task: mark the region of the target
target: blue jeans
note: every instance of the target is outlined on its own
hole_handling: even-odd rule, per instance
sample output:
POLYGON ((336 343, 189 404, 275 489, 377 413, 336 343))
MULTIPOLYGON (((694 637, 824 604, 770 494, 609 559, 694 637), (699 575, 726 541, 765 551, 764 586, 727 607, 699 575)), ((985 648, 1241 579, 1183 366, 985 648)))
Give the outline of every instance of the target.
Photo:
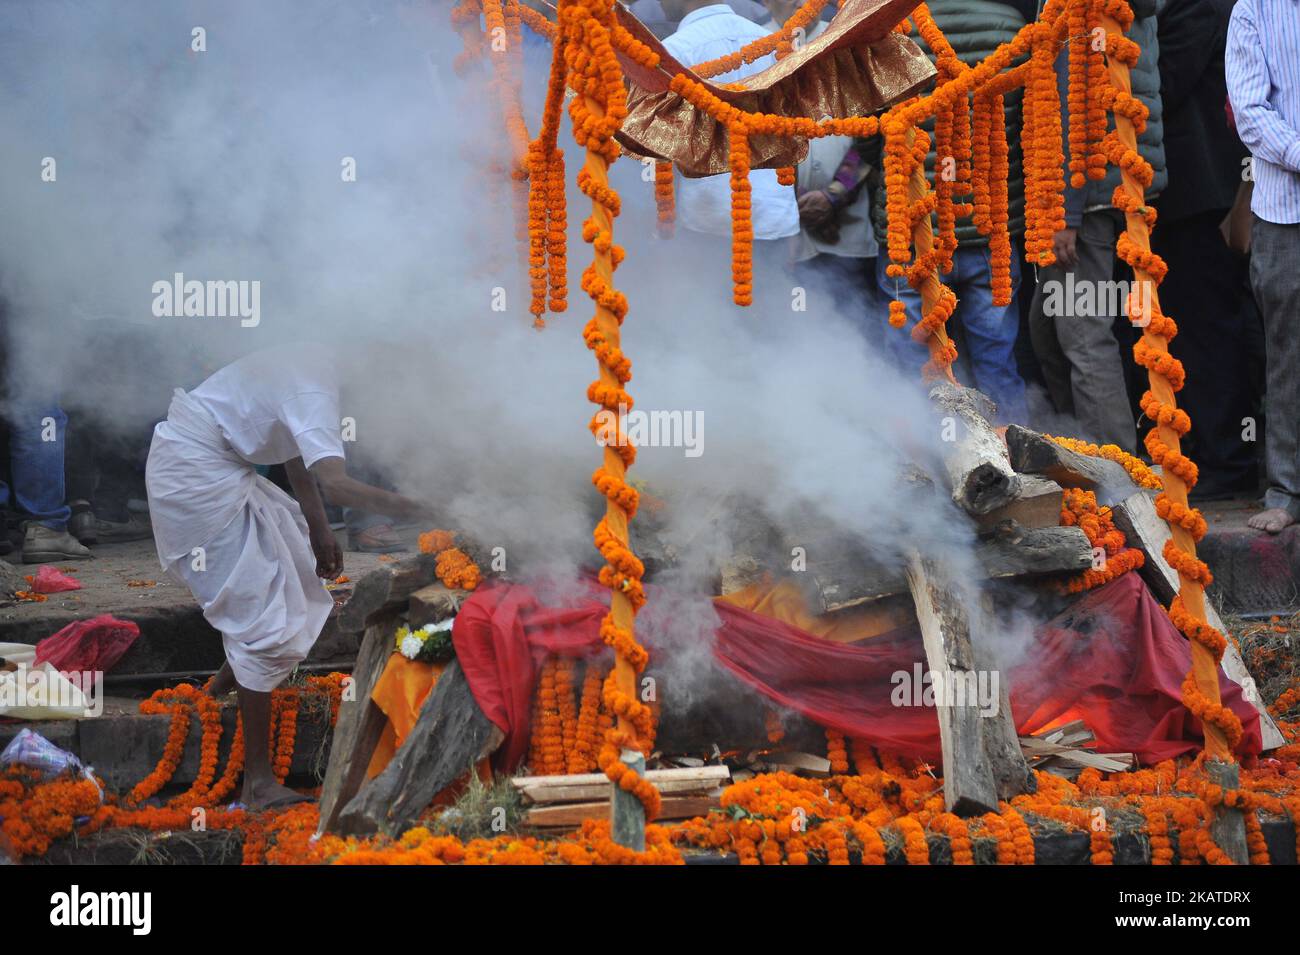
MULTIPOLYGON (((70 516, 70 509, 65 501, 64 468, 66 416, 57 405, 46 404, 13 408, 8 415, 10 470, 13 484, 12 506, 28 520, 33 520, 55 530, 65 530, 70 516)), ((11 507, 10 486, 0 479, 0 506, 11 507)))
MULTIPOLYGON (((958 304, 948 324, 950 331, 964 332, 968 365, 974 386, 996 402, 1000 423, 1028 423, 1028 413, 1024 382, 1019 374, 1013 353, 1020 323, 1016 295, 1020 282, 1019 245, 1013 241, 1011 262, 1012 302, 1004 307, 994 306, 992 300, 990 253, 987 246, 960 248, 954 253, 953 272, 939 277, 956 293, 958 304)), ((903 329, 889 328, 887 307, 880 309, 889 350, 894 360, 906 374, 918 374, 930 355, 926 346, 913 340, 909 332, 920 319, 920 295, 907 284, 905 277, 897 280, 897 296, 907 307, 907 323, 903 329)), ((877 280, 883 294, 889 301, 895 297, 896 280, 887 276, 888 256, 882 253, 877 260, 877 280)))

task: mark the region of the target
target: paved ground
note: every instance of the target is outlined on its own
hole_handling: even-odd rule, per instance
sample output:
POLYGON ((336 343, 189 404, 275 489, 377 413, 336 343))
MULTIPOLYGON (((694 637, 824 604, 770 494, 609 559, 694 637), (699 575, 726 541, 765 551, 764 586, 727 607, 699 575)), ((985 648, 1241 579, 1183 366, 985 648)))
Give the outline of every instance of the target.
MULTIPOLYGON (((223 658, 219 636, 207 625, 187 588, 169 579, 160 568, 152 540, 118 544, 104 544, 93 547, 94 559, 53 565, 82 582, 81 590, 49 595, 45 602, 0 601, 0 642, 35 643, 73 621, 106 613, 139 623, 142 636, 118 665, 120 672, 159 672, 218 666, 223 658), (133 581, 152 582, 145 586, 132 586, 133 581)), ((381 564, 379 555, 345 552, 345 574, 354 581, 381 564)), ((20 574, 35 574, 38 565, 13 565, 20 574)))
POLYGON ((1208 503, 1200 506, 1208 522, 1208 532, 1197 550, 1216 576, 1209 593, 1223 611, 1236 614, 1278 613, 1285 615, 1300 609, 1300 590, 1296 587, 1300 576, 1300 526, 1292 525, 1276 536, 1247 527, 1246 519, 1260 508, 1258 500, 1251 498, 1208 503))

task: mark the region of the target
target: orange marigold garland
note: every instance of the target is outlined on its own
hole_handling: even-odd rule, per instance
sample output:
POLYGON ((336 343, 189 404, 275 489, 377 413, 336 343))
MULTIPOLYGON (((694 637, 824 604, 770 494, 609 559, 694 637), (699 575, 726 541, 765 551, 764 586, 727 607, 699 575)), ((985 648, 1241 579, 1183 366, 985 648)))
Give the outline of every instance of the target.
POLYGON ((752 304, 753 233, 751 187, 749 178, 750 162, 748 135, 744 126, 737 125, 729 128, 731 177, 732 255, 733 299, 737 305, 746 306, 752 304))
POLYGON ((1102 566, 1090 569, 1056 586, 1064 592, 1077 593, 1102 585, 1126 572, 1143 566, 1145 558, 1141 550, 1127 547, 1123 533, 1115 527, 1110 515, 1110 509, 1098 507, 1095 492, 1067 487, 1062 496, 1061 522, 1063 526, 1079 526, 1096 549, 1103 553, 1102 566))
POLYGON ((787 19, 780 30, 752 42, 731 54, 692 66, 691 70, 697 76, 708 78, 731 72, 744 65, 776 52, 778 59, 791 52, 794 36, 803 34, 819 17, 823 8, 829 4, 830 0, 808 0, 787 19))
POLYGON ((659 161, 655 163, 655 174, 654 187, 657 215, 658 231, 661 236, 668 237, 673 234, 675 218, 674 181, 674 171, 671 163, 659 161))
POLYGON ((171 722, 163 753, 154 769, 132 789, 127 798, 130 803, 138 803, 153 796, 167 784, 175 773, 183 755, 191 721, 190 707, 182 694, 174 690, 159 690, 140 703, 140 712, 147 714, 171 713, 171 722))
POLYGON ((275 690, 272 695, 272 715, 273 728, 272 769, 276 779, 283 785, 290 771, 296 738, 299 696, 295 690, 275 690))
POLYGON ((453 547, 443 551, 437 556, 435 572, 439 580, 448 587, 474 591, 481 581, 481 572, 472 559, 461 550, 453 547))
POLYGON ((601 731, 600 727, 601 691, 606 671, 596 660, 590 660, 587 664, 581 694, 574 746, 567 756, 567 771, 571 774, 587 773, 595 768, 595 757, 600 745, 601 731))
POLYGON ((571 658, 563 657, 557 661, 555 676, 555 687, 560 725, 563 756, 560 761, 566 769, 568 759, 575 749, 577 734, 577 711, 574 695, 575 691, 574 680, 574 662, 571 658))
POLYGON ((827 728, 825 732, 827 743, 827 756, 830 763, 832 773, 837 775, 847 773, 849 768, 849 763, 844 734, 827 728))
MULTIPOLYGON (((595 314, 583 330, 584 340, 599 360, 600 378, 588 387, 588 399, 616 416, 633 406, 625 387, 631 375, 631 363, 621 351, 619 330, 627 312, 627 299, 612 286, 612 276, 624 254, 613 242, 613 221, 621 209, 617 192, 608 185, 607 168, 621 152, 613 136, 626 117, 626 91, 613 42, 626 54, 630 48, 617 25, 613 0, 560 0, 558 14, 569 84, 575 92, 569 107, 575 139, 588 155, 577 185, 592 202, 592 214, 583 224, 583 239, 593 246, 593 263, 583 272, 582 287, 596 305, 595 314)), ((601 623, 601 637, 615 650, 615 664, 603 688, 604 705, 618 718, 598 754, 598 764, 612 782, 637 796, 649 821, 658 813, 660 798, 654 786, 621 761, 622 750, 638 748, 651 733, 652 714, 635 695, 636 681, 648 658, 632 632, 635 613, 646 600, 641 581, 645 569, 628 545, 627 523, 635 513, 639 495, 625 480, 626 470, 635 459, 635 449, 624 442, 605 445, 602 464, 593 475, 593 483, 607 500, 606 513, 593 532, 593 540, 606 562, 598 574, 601 584, 611 590, 610 612, 601 623)), ((589 426, 597 434, 605 425, 595 417, 589 426)), ((632 56, 649 57, 648 50, 633 50, 632 56)))
POLYGON ((911 816, 903 816, 895 820, 895 826, 903 836, 906 859, 909 865, 930 865, 929 849, 924 830, 919 822, 911 816))

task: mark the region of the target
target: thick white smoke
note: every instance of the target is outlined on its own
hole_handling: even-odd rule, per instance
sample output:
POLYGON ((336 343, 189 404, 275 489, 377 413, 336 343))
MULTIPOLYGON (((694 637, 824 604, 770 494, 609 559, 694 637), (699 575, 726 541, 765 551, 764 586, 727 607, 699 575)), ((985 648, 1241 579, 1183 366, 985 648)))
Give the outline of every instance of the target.
MULTIPOLYGON (((589 479, 601 456, 586 426, 594 410, 584 393, 597 368, 579 333, 592 311, 578 283, 591 251, 578 237, 587 200, 570 187, 570 308, 539 333, 530 327, 510 182, 491 172, 506 162, 504 132, 483 75, 460 78, 451 69, 461 41, 448 25, 448 2, 91 2, 10 0, 0 11, 0 279, 15 388, 55 390, 68 407, 94 409, 99 427, 143 433, 164 413, 169 395, 242 352, 280 342, 319 339, 339 344, 361 369, 362 393, 352 392, 359 448, 404 490, 428 497, 483 545, 513 547, 511 571, 564 571, 593 561, 590 530, 599 501, 589 479), (154 284, 184 278, 260 282, 260 314, 254 327, 235 317, 157 317, 154 284)), ((708 508, 724 493, 746 494, 777 516, 808 502, 885 553, 902 544, 944 539, 955 556, 969 554, 969 525, 938 493, 932 506, 918 508, 900 496, 897 475, 902 460, 931 461, 940 430, 914 383, 899 378, 870 344, 889 332, 844 289, 809 286, 806 310, 794 310, 793 281, 779 270, 757 276, 755 306, 744 311, 730 304, 728 239, 655 238, 652 187, 635 161, 623 159, 612 172, 625 204, 615 230, 628 255, 615 280, 631 302, 622 342, 635 370, 629 389, 641 409, 685 411, 703 422, 698 457, 679 447, 643 448, 633 472, 669 501, 669 535, 699 550, 681 555, 689 568, 728 544, 697 530, 708 508)), ((526 113, 535 132, 550 50, 531 41, 524 55, 526 113)), ((564 134, 570 182, 582 158, 564 134)))

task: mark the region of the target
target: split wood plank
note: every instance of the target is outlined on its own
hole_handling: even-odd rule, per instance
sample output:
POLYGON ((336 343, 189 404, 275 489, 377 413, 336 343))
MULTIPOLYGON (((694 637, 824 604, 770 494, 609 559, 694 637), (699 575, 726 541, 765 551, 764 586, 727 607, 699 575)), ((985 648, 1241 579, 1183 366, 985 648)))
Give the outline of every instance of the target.
POLYGON ((352 682, 341 700, 332 738, 328 763, 321 790, 319 832, 331 831, 341 810, 356 794, 365 780, 365 774, 388 720, 371 698, 372 692, 386 665, 393 646, 393 634, 397 626, 398 616, 391 613, 366 627, 351 678, 352 682))
POLYGON ((1044 475, 1064 487, 1081 488, 1095 491, 1100 504, 1113 504, 1131 495, 1137 487, 1121 465, 1111 460, 1077 453, 1038 433, 1013 423, 1006 430, 1005 439, 1012 466, 1020 473, 1044 475))
POLYGON ((1038 475, 1021 474, 1019 492, 1013 500, 985 514, 976 516, 976 525, 983 531, 993 530, 1003 520, 1011 520, 1025 529, 1057 527, 1060 523, 1063 488, 1057 482, 1038 475))
MULTIPOLYGON (((1250 863, 1249 853, 1242 809, 1220 803, 1214 809, 1214 814, 1210 827, 1214 842, 1236 865, 1245 865, 1250 863)), ((1240 784, 1239 764, 1207 759, 1204 765, 1207 775, 1212 783, 1227 791, 1238 789, 1240 784)), ((1244 810, 1254 812, 1253 807, 1244 810)))
POLYGON ((817 776, 831 776, 831 763, 829 759, 812 754, 794 751, 780 751, 761 755, 756 761, 772 770, 792 772, 802 772, 817 776))
POLYGON ((501 730, 481 712, 458 661, 449 662, 422 706, 416 724, 383 771, 365 784, 339 815, 336 831, 346 835, 367 835, 379 832, 395 837, 409 829, 438 793, 472 770, 480 760, 495 751, 504 738, 501 730))
MULTIPOLYGON (((1079 572, 1091 567, 1094 549, 1081 528, 1059 526, 1027 528, 1005 520, 991 536, 975 543, 976 566, 989 578, 1030 577, 1079 572)), ((887 564, 851 549, 842 540, 808 544, 807 596, 813 610, 828 613, 855 608, 908 592, 909 585, 903 559, 887 564)))
MULTIPOLYGON (((1009 753, 1006 739, 1016 740, 1009 707, 1000 705, 992 716, 983 716, 977 701, 961 700, 966 705, 951 705, 938 693, 936 703, 942 751, 945 803, 950 812, 967 815, 996 811, 999 800, 1025 791, 1032 779, 1018 745, 1009 753)), ((907 570, 930 671, 950 687, 977 685, 979 664, 972 643, 971 623, 958 577, 940 561, 914 551, 908 555, 907 570)))
POLYGON ((437 623, 455 615, 463 602, 470 595, 468 591, 450 588, 440 582, 436 582, 422 587, 410 594, 408 602, 407 623, 414 630, 431 623, 437 623))
MULTIPOLYGON (((524 824, 536 828, 574 828, 589 820, 603 820, 610 817, 610 802, 605 800, 581 803, 540 806, 528 810, 524 817, 524 824)), ((664 796, 661 801, 661 810, 657 818, 662 820, 686 819, 707 814, 719 805, 720 790, 709 794, 664 796)))
MULTIPOLYGON (((540 804, 583 802, 609 798, 612 784, 603 773, 567 775, 519 776, 512 778, 512 783, 530 803, 540 804)), ((648 770, 644 776, 654 783, 662 794, 683 794, 711 790, 730 781, 731 773, 727 766, 703 766, 698 768, 683 768, 648 770)))
POLYGON ((422 554, 381 565, 363 576, 356 583, 350 598, 336 618, 340 632, 360 632, 372 623, 378 615, 405 610, 411 594, 436 580, 436 557, 431 554, 422 554))

